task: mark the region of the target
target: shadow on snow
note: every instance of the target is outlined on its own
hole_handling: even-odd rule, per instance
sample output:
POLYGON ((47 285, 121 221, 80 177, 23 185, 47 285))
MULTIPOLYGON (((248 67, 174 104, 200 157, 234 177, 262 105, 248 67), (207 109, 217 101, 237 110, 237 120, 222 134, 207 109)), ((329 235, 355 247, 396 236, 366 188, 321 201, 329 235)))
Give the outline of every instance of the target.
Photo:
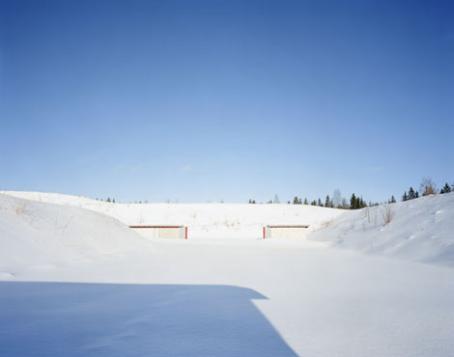
POLYGON ((253 290, 230 286, 202 285, 150 285, 20 282, 0 282, 0 355, 9 356, 293 356, 297 355, 286 343, 251 300, 267 298, 253 290))

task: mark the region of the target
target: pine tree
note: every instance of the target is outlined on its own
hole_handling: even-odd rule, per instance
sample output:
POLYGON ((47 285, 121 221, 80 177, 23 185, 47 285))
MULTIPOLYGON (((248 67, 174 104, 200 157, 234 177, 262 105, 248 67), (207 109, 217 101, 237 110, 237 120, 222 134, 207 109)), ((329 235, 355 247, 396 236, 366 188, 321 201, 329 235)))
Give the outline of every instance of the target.
POLYGON ((396 203, 396 200, 394 196, 392 195, 390 200, 389 203, 396 203))
POLYGON ((362 196, 359 200, 358 208, 363 208, 367 206, 367 203, 363 200, 362 196))
POLYGON ((355 209, 359 208, 357 206, 358 202, 355 194, 353 193, 350 200, 350 207, 351 209, 355 209))
POLYGON ((450 193, 451 192, 451 188, 448 183, 445 183, 444 187, 441 189, 440 193, 442 194, 446 193, 450 193))
POLYGON ((308 205, 308 200, 306 197, 304 200, 304 205, 308 205))
POLYGON ((325 201, 325 207, 332 207, 332 203, 329 195, 327 195, 325 201))
POLYGON ((408 196, 406 191, 405 191, 402 197, 402 201, 404 201, 404 202, 408 200, 408 196))
POLYGON ((414 187, 410 187, 408 193, 408 200, 411 200, 416 198, 416 193, 414 189, 412 188, 414 187))
POLYGON ((317 205, 321 207, 323 207, 323 204, 320 198, 317 200, 317 205))
POLYGON ((111 201, 110 197, 108 197, 106 201, 106 202, 110 203, 111 201))

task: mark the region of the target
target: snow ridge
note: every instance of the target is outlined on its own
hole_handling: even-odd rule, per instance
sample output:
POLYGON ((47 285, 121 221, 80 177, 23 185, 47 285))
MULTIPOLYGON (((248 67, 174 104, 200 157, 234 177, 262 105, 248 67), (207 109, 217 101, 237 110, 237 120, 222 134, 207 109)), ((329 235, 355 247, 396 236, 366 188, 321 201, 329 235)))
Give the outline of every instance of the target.
POLYGON ((328 223, 322 228, 310 235, 310 239, 332 242, 334 246, 357 250, 372 254, 381 254, 410 260, 441 264, 454 266, 454 193, 430 196, 404 202, 367 208, 361 210, 350 212, 335 219, 328 223), (386 223, 390 218, 390 222, 386 223))

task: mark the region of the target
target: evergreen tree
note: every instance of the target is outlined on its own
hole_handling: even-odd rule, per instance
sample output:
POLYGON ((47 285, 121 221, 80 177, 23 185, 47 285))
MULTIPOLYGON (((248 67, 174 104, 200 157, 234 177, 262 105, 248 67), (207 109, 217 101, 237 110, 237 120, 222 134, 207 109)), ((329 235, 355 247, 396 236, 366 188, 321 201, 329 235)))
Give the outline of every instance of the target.
POLYGON ((451 188, 448 183, 445 183, 444 187, 441 189, 440 193, 442 194, 446 193, 450 193, 451 192, 451 188))
POLYGON ((109 202, 110 204, 111 200, 109 196, 106 201, 107 202, 109 202))
POLYGON ((327 195, 325 201, 325 207, 332 207, 332 203, 329 195, 327 195))
POLYGON ((312 206, 316 206, 317 205, 317 201, 315 200, 314 199, 311 203, 312 206))
POLYGON ((394 196, 392 194, 390 201, 389 199, 389 203, 396 203, 396 200, 394 196))
POLYGON ((317 202, 317 205, 321 207, 323 207, 323 204, 320 198, 319 198, 317 202))
POLYGON ((308 205, 308 200, 306 197, 304 200, 304 205, 308 205))
POLYGON ((408 196, 406 191, 405 191, 402 197, 402 201, 404 201, 404 202, 408 200, 408 196))
POLYGON ((353 209, 357 209, 358 207, 357 208, 358 204, 358 201, 356 195, 353 193, 350 200, 350 208, 353 209))
POLYGON ((412 188, 414 187, 410 187, 408 193, 408 200, 411 200, 417 198, 416 195, 416 193, 414 189, 412 188))
POLYGON ((367 203, 363 200, 362 196, 359 200, 358 208, 363 208, 367 206, 367 203))

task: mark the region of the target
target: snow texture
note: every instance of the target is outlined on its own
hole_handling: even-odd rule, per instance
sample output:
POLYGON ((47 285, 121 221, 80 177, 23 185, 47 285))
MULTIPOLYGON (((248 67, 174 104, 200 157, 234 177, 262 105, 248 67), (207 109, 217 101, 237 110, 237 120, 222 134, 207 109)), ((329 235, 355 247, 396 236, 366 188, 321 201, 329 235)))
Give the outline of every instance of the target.
POLYGON ((184 225, 189 227, 189 234, 192 239, 206 238, 253 239, 262 238, 262 226, 281 224, 305 224, 310 225, 307 234, 324 222, 332 219, 342 214, 343 210, 301 205, 275 204, 150 204, 129 204, 111 203, 93 200, 88 198, 57 194, 35 192, 5 191, 7 195, 43 202, 80 207, 102 213, 115 218, 128 225, 184 225))
MULTIPOLYGON (((201 237, 191 240, 147 240, 133 233, 116 214, 109 216, 100 210, 80 208, 81 199, 63 195, 58 204, 32 201, 0 194, 0 356, 306 356, 311 357, 454 356, 454 275, 451 267, 407 261, 420 258, 419 249, 406 250, 406 260, 363 254, 355 236, 364 222, 364 211, 336 213, 329 224, 323 223, 331 215, 318 208, 308 215, 312 222, 321 222, 310 236, 321 241, 323 235, 345 233, 343 246, 351 240, 350 250, 337 249, 315 240, 239 239, 201 237)), ((453 195, 442 195, 394 206, 396 214, 390 224, 379 223, 364 232, 365 240, 384 229, 390 246, 400 243, 411 230, 419 240, 418 230, 425 221, 426 237, 434 234, 447 241, 452 219, 453 195)), ((271 218, 260 218, 261 212, 239 210, 243 221, 261 224, 271 218)), ((429 245, 431 261, 447 261, 446 256, 429 245)), ((272 205, 281 221, 288 213, 293 221, 295 211, 280 212, 288 206, 272 205)), ((157 212, 159 208, 144 208, 129 214, 131 219, 137 219, 137 212, 157 212)), ((169 221, 175 218, 170 205, 167 212, 169 221)), ((181 210, 191 212, 199 206, 192 206, 181 210)), ((216 219, 227 213, 213 212, 216 219)), ((374 250, 388 255, 388 249, 374 250)))
POLYGON ((311 234, 310 239, 332 242, 335 246, 358 250, 366 253, 386 255, 406 259, 454 266, 454 193, 423 197, 418 199, 392 204, 373 207, 347 213, 329 222, 326 222, 322 228, 311 234))

